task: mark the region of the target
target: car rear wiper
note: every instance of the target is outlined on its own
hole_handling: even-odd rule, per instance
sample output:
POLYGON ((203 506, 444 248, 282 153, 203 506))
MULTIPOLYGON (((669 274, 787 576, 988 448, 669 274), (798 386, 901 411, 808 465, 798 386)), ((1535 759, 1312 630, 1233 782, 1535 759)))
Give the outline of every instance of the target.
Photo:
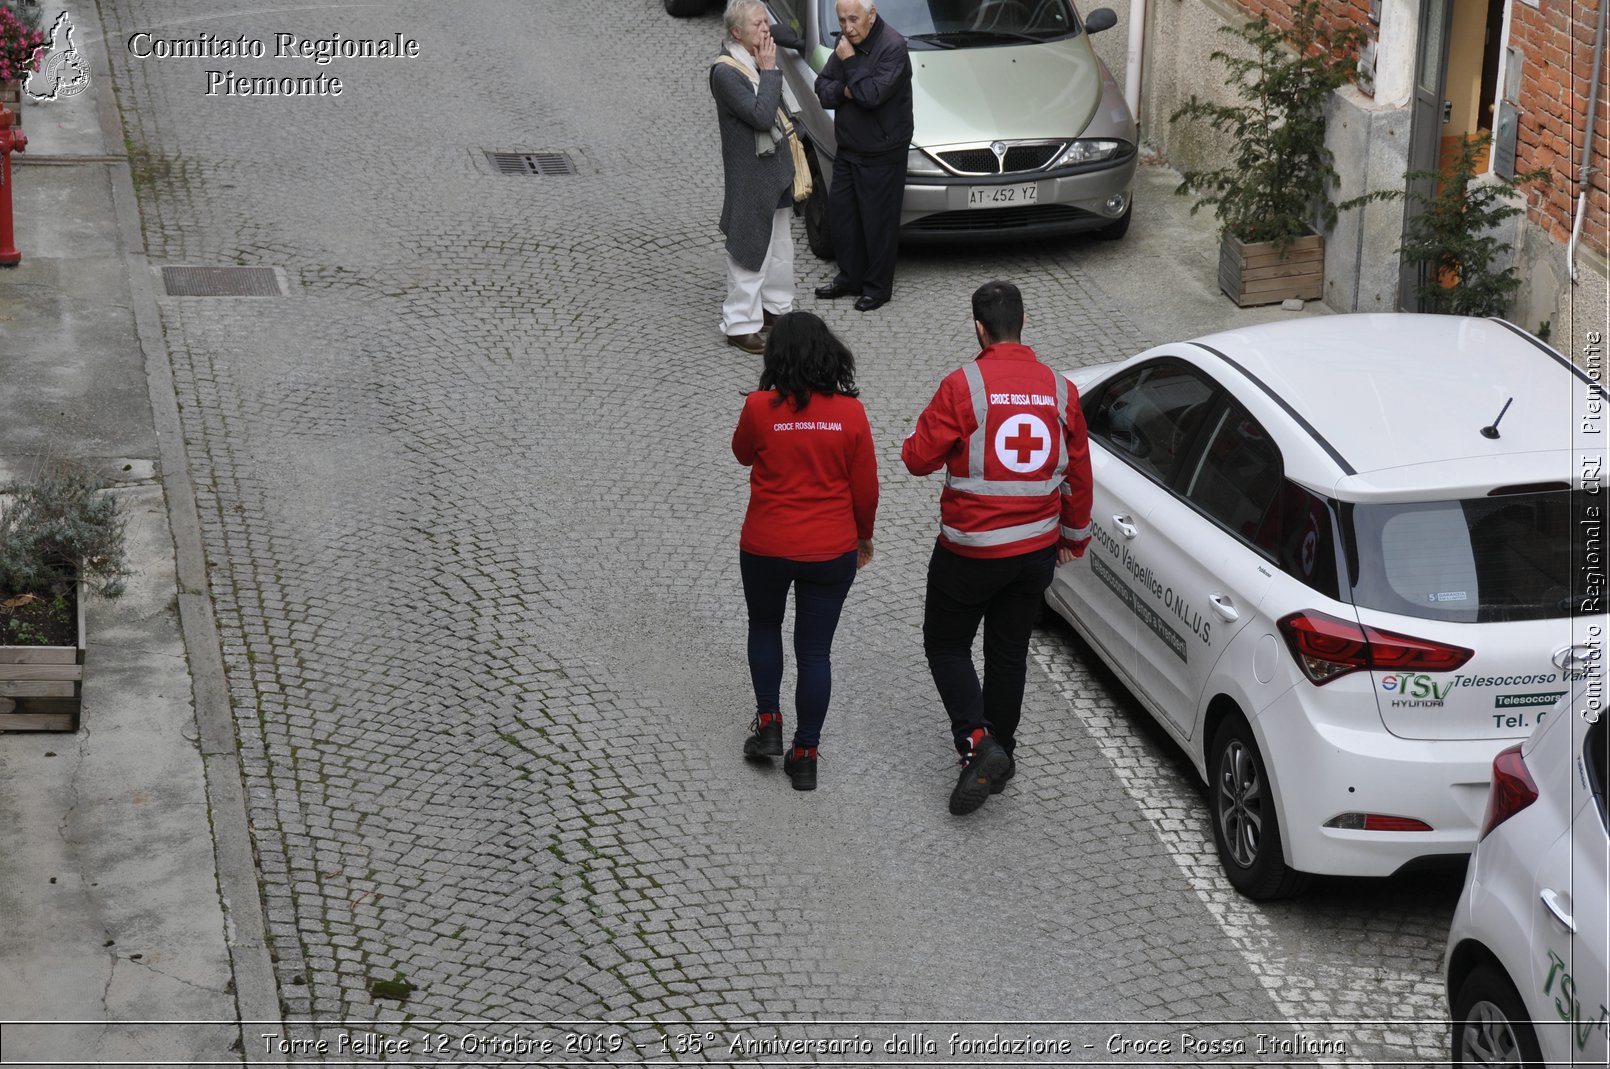
POLYGON ((919 41, 943 49, 955 49, 957 45, 947 40, 950 35, 937 33, 923 33, 919 34, 909 34, 906 39, 919 41))

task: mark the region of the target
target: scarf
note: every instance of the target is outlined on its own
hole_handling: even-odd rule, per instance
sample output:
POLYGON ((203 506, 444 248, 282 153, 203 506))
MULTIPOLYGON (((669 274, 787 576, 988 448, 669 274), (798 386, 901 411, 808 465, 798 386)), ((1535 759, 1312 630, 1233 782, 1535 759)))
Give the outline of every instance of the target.
MULTIPOLYGON (((757 158, 771 157, 775 152, 777 144, 781 142, 785 136, 780 117, 774 119, 772 127, 766 130, 754 130, 755 152, 757 158)), ((729 39, 725 47, 727 54, 740 63, 751 82, 759 90, 759 74, 757 62, 742 44, 729 39)))

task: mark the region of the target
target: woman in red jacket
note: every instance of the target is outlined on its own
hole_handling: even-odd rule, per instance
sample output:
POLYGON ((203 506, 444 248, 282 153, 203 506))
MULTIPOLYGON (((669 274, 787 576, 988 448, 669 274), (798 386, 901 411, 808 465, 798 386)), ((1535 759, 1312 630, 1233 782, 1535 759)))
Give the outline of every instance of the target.
POLYGON ((857 570, 873 559, 872 535, 879 494, 875 456, 868 421, 854 385, 854 356, 815 314, 795 311, 777 318, 768 340, 758 390, 748 395, 731 444, 738 461, 751 468, 749 504, 740 539, 740 566, 748 612, 748 657, 758 710, 743 752, 753 758, 784 755, 779 693, 783 672, 782 624, 790 585, 795 589, 796 730, 783 764, 796 791, 816 788, 817 748, 831 693, 831 645, 841 610, 857 570))

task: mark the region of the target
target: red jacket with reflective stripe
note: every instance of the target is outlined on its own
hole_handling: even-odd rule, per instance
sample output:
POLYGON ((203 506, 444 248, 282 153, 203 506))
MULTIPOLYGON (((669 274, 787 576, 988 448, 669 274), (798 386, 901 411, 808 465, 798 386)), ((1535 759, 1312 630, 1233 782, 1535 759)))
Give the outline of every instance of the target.
POLYGON ((959 555, 984 558, 1014 556, 1058 544, 1082 554, 1090 536, 1092 481, 1086 429, 1075 388, 1065 377, 1039 362, 1031 348, 1013 342, 989 345, 976 360, 946 377, 902 447, 902 457, 911 474, 925 475, 946 467, 946 485, 941 497, 941 543, 959 555))
POLYGON ((796 410, 791 399, 775 406, 776 390, 749 393, 731 443, 738 462, 751 467, 749 504, 741 534, 740 549, 753 554, 807 561, 829 560, 857 548, 857 539, 871 539, 879 495, 875 452, 867 418, 860 400, 842 395, 813 394, 804 410, 796 410))

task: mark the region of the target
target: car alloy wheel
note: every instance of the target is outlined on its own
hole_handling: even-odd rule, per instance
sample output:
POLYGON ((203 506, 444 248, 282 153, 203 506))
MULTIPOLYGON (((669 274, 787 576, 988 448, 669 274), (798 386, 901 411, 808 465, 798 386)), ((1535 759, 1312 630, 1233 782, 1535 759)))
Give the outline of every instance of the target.
POLYGON ((1285 865, 1275 801, 1265 767, 1249 725, 1239 713, 1232 713, 1219 724, 1209 754, 1210 803, 1215 840, 1222 867, 1230 883, 1242 894, 1257 901, 1283 898, 1298 893, 1308 883, 1308 876, 1285 865))
POLYGON ((1263 822, 1264 792, 1256 762, 1251 751, 1237 738, 1227 745, 1216 785, 1216 802, 1219 820, 1231 860, 1243 869, 1252 867, 1257 861, 1263 822))
POLYGON ((1493 965, 1482 965, 1471 973, 1460 987, 1453 1006, 1452 1060, 1454 1064, 1499 1067, 1515 1069, 1540 1065, 1542 1059, 1535 1035, 1528 1023, 1526 1010, 1510 981, 1493 965))

